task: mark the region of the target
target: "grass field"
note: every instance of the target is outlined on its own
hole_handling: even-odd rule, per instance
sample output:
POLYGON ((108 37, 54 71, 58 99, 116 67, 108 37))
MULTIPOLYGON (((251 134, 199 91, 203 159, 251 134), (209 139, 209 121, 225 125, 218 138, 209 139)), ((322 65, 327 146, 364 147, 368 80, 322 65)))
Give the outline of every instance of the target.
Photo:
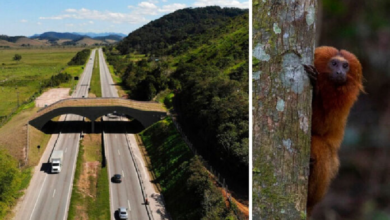
POLYGON ((59 86, 61 87, 66 88, 71 88, 70 93, 70 95, 73 91, 78 82, 79 81, 75 81, 74 78, 76 76, 80 76, 82 73, 84 69, 82 65, 78 65, 76 66, 69 66, 64 69, 63 72, 66 73, 70 74, 72 76, 72 80, 68 81, 70 82, 63 83, 59 86))
POLYGON ((3 100, 0 104, 0 116, 9 114, 17 106, 17 102, 21 103, 31 97, 31 95, 38 91, 40 87, 40 82, 58 73, 65 68, 67 64, 76 53, 83 48, 46 48, 42 49, 0 49, 0 100, 3 100), (20 61, 13 61, 14 54, 19 54, 23 57, 20 61))

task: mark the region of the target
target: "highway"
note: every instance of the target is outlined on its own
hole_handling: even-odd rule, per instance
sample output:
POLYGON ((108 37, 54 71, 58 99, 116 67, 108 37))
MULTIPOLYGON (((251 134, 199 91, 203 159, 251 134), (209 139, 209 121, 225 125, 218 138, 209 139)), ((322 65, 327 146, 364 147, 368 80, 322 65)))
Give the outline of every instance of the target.
MULTIPOLYGON (((148 215, 142 194, 140 184, 129 149, 129 147, 136 147, 134 143, 130 144, 127 140, 128 136, 124 135, 125 127, 122 133, 104 133, 105 146, 109 175, 110 179, 115 174, 122 174, 122 183, 114 183, 110 181, 110 208, 113 220, 115 212, 119 207, 128 207, 129 219, 140 219, 144 220, 149 219, 148 215)), ((101 80, 102 94, 103 97, 119 97, 106 63, 101 49, 99 49, 100 76, 101 80)), ((120 117, 103 117, 104 121, 113 120, 124 120, 120 117)), ((107 125, 103 125, 103 129, 108 129, 107 125)))
MULTIPOLYGON (((74 173, 76 165, 76 159, 78 154, 80 135, 80 131, 73 131, 76 133, 56 134, 52 136, 40 161, 41 166, 37 166, 29 186, 21 203, 16 208, 16 213, 14 219, 19 220, 33 220, 52 219, 63 220, 67 219, 68 211, 73 183, 74 173), (62 171, 58 174, 51 174, 48 162, 53 148, 56 150, 64 150, 62 171)), ((96 50, 93 50, 75 90, 71 97, 88 97, 88 90, 90 83, 95 55, 96 50)), ((83 121, 82 117, 68 114, 61 116, 60 120, 73 121, 83 121)), ((61 130, 65 129, 69 130, 69 123, 64 122, 64 126, 61 130)))

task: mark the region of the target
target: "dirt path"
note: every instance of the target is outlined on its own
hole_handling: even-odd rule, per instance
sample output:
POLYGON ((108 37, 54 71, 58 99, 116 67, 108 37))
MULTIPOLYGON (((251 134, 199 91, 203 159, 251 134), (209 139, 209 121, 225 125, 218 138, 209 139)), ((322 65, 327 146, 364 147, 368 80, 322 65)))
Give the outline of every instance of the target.
POLYGON ((70 90, 70 88, 53 88, 55 89, 51 89, 45 92, 35 100, 35 103, 36 107, 45 107, 45 105, 48 105, 53 104, 53 103, 63 99, 70 98, 69 92, 70 90))
POLYGON ((216 181, 215 176, 213 176, 209 171, 209 176, 213 181, 214 185, 221 191, 223 196, 225 200, 225 203, 228 208, 230 208, 229 196, 232 202, 236 204, 237 207, 240 211, 245 217, 245 219, 249 219, 249 207, 246 205, 240 202, 233 197, 231 193, 227 193, 223 187, 216 181))

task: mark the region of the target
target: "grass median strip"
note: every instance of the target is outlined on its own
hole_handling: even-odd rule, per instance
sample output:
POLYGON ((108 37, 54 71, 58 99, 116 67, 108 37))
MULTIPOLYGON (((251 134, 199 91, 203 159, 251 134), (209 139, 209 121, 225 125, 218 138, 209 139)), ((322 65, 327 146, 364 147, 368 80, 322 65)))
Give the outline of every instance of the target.
POLYGON ((106 167, 102 167, 102 151, 101 134, 86 134, 80 145, 79 155, 78 156, 71 201, 70 204, 68 219, 70 220, 87 219, 110 219, 109 189, 109 181, 106 167))
POLYGON ((92 93, 96 95, 96 97, 102 97, 101 88, 100 76, 99 59, 99 53, 97 52, 96 51, 95 58, 92 75, 90 87, 90 93, 92 93))

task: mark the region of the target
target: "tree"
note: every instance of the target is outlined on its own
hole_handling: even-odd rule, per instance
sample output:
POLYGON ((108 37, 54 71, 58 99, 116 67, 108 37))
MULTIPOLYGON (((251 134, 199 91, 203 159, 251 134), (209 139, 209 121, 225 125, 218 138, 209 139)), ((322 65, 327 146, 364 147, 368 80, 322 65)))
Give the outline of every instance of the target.
POLYGON ((15 54, 13 58, 14 61, 20 61, 22 58, 23 57, 19 54, 15 54))
POLYGON ((1 166, 0 173, 0 219, 3 219, 8 210, 10 206, 14 204, 16 199, 20 196, 19 192, 21 181, 21 174, 17 166, 17 161, 9 155, 4 151, 0 149, 0 168, 1 166))
POLYGON ((307 186, 309 173, 311 105, 311 88, 309 80, 304 71, 302 64, 313 64, 313 59, 315 36, 315 15, 316 1, 310 0, 299 0, 295 1, 257 1, 253 3, 253 90, 253 180, 253 219, 301 219, 306 217, 307 186))

